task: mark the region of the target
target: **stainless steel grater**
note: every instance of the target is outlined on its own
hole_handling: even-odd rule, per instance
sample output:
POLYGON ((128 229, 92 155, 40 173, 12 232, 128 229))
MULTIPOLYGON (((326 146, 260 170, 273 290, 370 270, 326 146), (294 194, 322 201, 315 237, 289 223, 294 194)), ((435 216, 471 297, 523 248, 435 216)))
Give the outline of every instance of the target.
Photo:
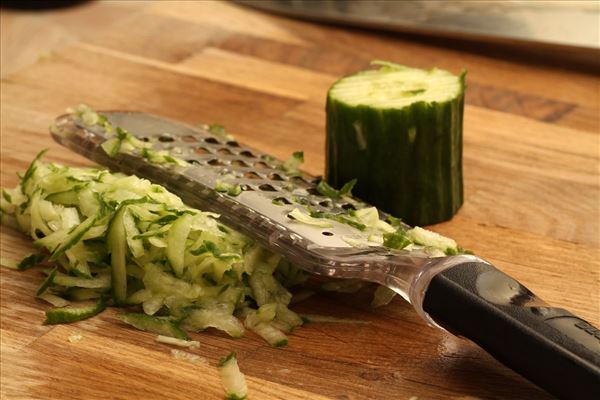
POLYGON ((370 205, 356 199, 345 197, 338 200, 322 196, 316 190, 317 178, 308 175, 290 176, 281 170, 281 162, 266 154, 241 145, 235 141, 214 136, 204 129, 140 112, 101 112, 113 126, 124 128, 139 139, 151 143, 154 150, 165 150, 175 157, 187 161, 187 166, 167 166, 150 163, 140 156, 122 153, 110 158, 100 145, 107 140, 106 132, 98 125, 90 127, 71 115, 59 116, 51 132, 56 141, 110 169, 140 176, 165 186, 190 206, 220 214, 223 223, 251 237, 268 249, 282 255, 296 265, 310 272, 331 277, 359 279, 384 285, 401 294, 429 324, 445 328, 471 339, 501 361, 546 389, 556 394, 567 393, 563 381, 570 375, 582 382, 587 394, 600 392, 600 334, 596 328, 565 310, 549 307, 525 287, 476 256, 468 255, 433 257, 425 250, 391 250, 377 244, 358 248, 349 244, 348 239, 368 243, 367 234, 343 223, 331 220, 332 228, 322 228, 296 222, 287 215, 294 209, 306 204, 315 210, 343 214, 349 209, 360 209, 370 205), (237 197, 213 190, 218 183, 240 185, 242 191, 237 197), (548 361, 541 366, 528 361, 527 357, 539 357, 548 361))
MULTIPOLYGON (((287 215, 301 204, 305 204, 317 210, 339 213, 369 205, 354 199, 337 200, 322 196, 316 190, 317 178, 305 174, 301 176, 289 176, 279 168, 282 163, 269 155, 241 145, 235 141, 215 137, 206 130, 151 115, 133 112, 102 112, 113 126, 124 128, 139 139, 153 142, 153 149, 170 151, 173 155, 190 163, 189 167, 166 167, 149 163, 141 157, 123 154, 110 158, 100 146, 106 139, 105 132, 98 126, 90 128, 68 115, 61 116, 56 120, 55 140, 83 155, 113 170, 137 175, 163 185, 178 195, 190 206, 220 214, 223 223, 255 239, 270 250, 283 255, 301 268, 314 273, 333 277, 362 279, 389 286, 413 304, 417 304, 430 276, 426 271, 435 266, 436 271, 467 260, 476 260, 472 255, 432 260, 426 253, 389 250, 383 247, 355 248, 342 238, 367 239, 362 232, 345 224, 333 221, 333 228, 320 228, 292 221, 287 215), (217 182, 239 184, 243 191, 236 197, 214 191, 217 182), (284 205, 273 204, 276 199, 284 205)), ((435 322, 418 308, 429 323, 435 322)))

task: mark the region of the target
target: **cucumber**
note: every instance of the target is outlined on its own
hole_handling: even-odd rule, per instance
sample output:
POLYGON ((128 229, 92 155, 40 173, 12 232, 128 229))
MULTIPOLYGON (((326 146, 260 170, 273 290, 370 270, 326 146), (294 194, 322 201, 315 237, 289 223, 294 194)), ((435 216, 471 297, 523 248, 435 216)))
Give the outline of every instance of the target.
POLYGON ((72 247, 79 242, 87 231, 91 229, 96 222, 99 217, 94 217, 90 216, 84 221, 79 225, 71 229, 68 233, 64 238, 58 248, 54 249, 52 254, 49 260, 54 261, 58 259, 64 252, 72 247))
POLYGON ((323 228, 330 228, 334 226, 331 222, 321 219, 320 215, 316 216, 308 215, 304 213, 297 208, 295 208, 290 212, 288 213, 288 217, 293 220, 297 222, 315 226, 323 228))
POLYGON ((236 353, 232 352, 228 356, 224 357, 219 361, 218 368, 219 372, 226 394, 226 400, 243 400, 247 398, 247 386, 245 378, 239 369, 237 361, 236 353))
POLYGON ((389 288, 385 286, 378 286, 374 293, 372 303, 371 301, 371 306, 375 308, 385 305, 389 304, 396 295, 396 292, 389 288))
POLYGON ((60 297, 48 292, 45 292, 40 295, 36 297, 43 300, 49 303, 55 307, 58 308, 64 307, 70 304, 69 301, 66 300, 61 297, 60 297))
POLYGON ((36 292, 36 296, 40 296, 41 295, 50 287, 54 285, 54 280, 56 275, 57 269, 58 268, 54 267, 47 276, 38 288, 36 292))
POLYGON ((112 288, 114 300, 116 305, 124 304, 127 296, 126 250, 127 252, 127 247, 126 230, 124 224, 124 214, 127 207, 121 207, 114 216, 110 224, 107 237, 107 243, 111 258, 112 288))
POLYGON ((338 188, 352 179, 358 179, 352 193, 412 225, 427 225, 450 219, 463 204, 462 159, 462 135, 465 73, 457 76, 440 69, 425 70, 410 68, 390 63, 376 62, 381 68, 361 72, 339 79, 330 89, 327 96, 326 181, 338 188))
POLYGON ((103 311, 106 307, 105 301, 101 298, 96 304, 80 307, 69 307, 53 308, 46 311, 46 319, 44 323, 45 325, 71 323, 86 319, 96 315, 103 311))
POLYGON ((274 321, 265 321, 269 318, 264 314, 260 316, 256 310, 252 310, 248 312, 245 321, 245 326, 262 338, 273 347, 282 347, 288 345, 288 338, 274 323, 274 321))
POLYGON ((108 273, 103 273, 94 278, 89 278, 77 277, 60 274, 56 274, 53 280, 54 284, 67 287, 75 287, 91 289, 103 290, 107 290, 111 288, 111 279, 108 273))
POLYGON ((224 311, 217 309, 199 309, 191 311, 188 317, 183 322, 183 326, 194 331, 201 331, 207 328, 214 328, 223 331, 232 337, 237 338, 242 337, 244 333, 244 328, 237 318, 230 314, 231 312, 224 311))
POLYGON ((22 270, 26 270, 35 266, 39 264, 45 259, 45 255, 43 254, 35 253, 37 254, 30 254, 26 256, 18 263, 17 268, 17 269, 22 270))
POLYGON ((296 327, 303 325, 303 321, 301 317, 286 306, 282 304, 277 304, 277 310, 275 319, 273 323, 273 326, 287 333, 291 333, 296 327))
POLYGON ((191 221, 192 217, 188 214, 184 214, 172 224, 167 237, 167 247, 166 251, 167 257, 176 276, 180 277, 182 275, 184 268, 184 254, 186 246, 186 241, 191 228, 191 221))
POLYGON ((269 271, 270 268, 263 263, 257 265, 253 273, 249 278, 249 284, 252 289, 253 296, 256 302, 260 306, 269 303, 280 303, 285 305, 289 304, 292 296, 290 292, 279 282, 275 278, 272 271, 269 271))
POLYGON ((435 232, 423 229, 424 228, 416 227, 407 232, 408 236, 411 238, 414 243, 422 245, 439 249, 445 252, 449 252, 456 254, 458 247, 456 241, 450 238, 441 235, 435 232))
POLYGON ((120 320, 140 330, 156 333, 160 335, 167 336, 179 339, 189 340, 187 333, 176 324, 168 319, 161 317, 155 317, 140 313, 120 313, 116 315, 120 320))
POLYGON ((66 291, 66 295, 69 300, 80 301, 96 299, 100 298, 103 295, 96 290, 88 288, 72 287, 66 291))
POLYGON ((155 339, 156 342, 166 344, 183 347, 190 348, 199 348, 201 344, 197 341, 184 339, 180 339, 168 336, 161 335, 159 334, 155 339))

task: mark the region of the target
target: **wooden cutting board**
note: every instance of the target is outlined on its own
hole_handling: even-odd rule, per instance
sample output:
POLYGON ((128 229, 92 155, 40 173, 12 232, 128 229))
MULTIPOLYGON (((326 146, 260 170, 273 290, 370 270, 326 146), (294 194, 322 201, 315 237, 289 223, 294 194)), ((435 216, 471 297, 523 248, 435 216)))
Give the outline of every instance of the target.
MULTIPOLYGON (((17 185, 16 171, 23 171, 39 149, 50 148, 47 159, 71 165, 85 165, 89 162, 54 143, 46 131, 53 118, 69 106, 84 102, 98 109, 136 109, 191 122, 221 122, 242 142, 283 158, 301 148, 305 153, 307 171, 319 175, 324 169, 324 102, 326 90, 339 76, 367 67, 372 59, 384 59, 419 67, 469 71, 464 140, 465 205, 452 221, 432 227, 497 265, 553 305, 567 308, 598 326, 600 322, 599 271, 599 77, 510 58, 495 58, 404 39, 400 36, 338 28, 285 19, 221 2, 155 2, 135 11, 112 27, 62 49, 6 77, 1 83, 1 186, 17 185)), ((426 326, 400 298, 387 307, 371 310, 369 292, 356 295, 320 295, 299 304, 296 310, 369 321, 363 325, 311 324, 296 330, 286 348, 274 349, 250 333, 235 341, 215 331, 194 335, 202 346, 193 352, 207 358, 211 365, 195 365, 171 358, 169 346, 154 344, 154 335, 132 330, 116 320, 112 309, 90 320, 66 326, 42 326, 46 305, 32 297, 42 275, 39 271, 16 272, 2 268, 0 278, 1 398, 120 399, 218 399, 224 396, 214 363, 230 351, 237 350, 240 365, 248 380, 250 399, 535 399, 551 397, 469 342, 426 326), (67 337, 79 332, 84 338, 72 344, 67 337)), ((2 257, 17 259, 32 249, 29 239, 2 227, 2 257)))

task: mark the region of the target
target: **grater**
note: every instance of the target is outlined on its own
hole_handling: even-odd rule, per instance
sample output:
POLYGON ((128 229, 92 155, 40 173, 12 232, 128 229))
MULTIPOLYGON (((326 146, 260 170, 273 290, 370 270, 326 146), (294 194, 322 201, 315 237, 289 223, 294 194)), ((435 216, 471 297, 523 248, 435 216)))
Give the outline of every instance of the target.
MULTIPOLYGON (((426 248, 411 251, 389 249, 377 244, 358 247, 349 243, 368 243, 367 233, 335 220, 326 228, 300 223, 287 215, 295 208, 307 206, 314 210, 337 214, 371 206, 347 195, 338 200, 323 196, 315 189, 319 179, 308 174, 290 175, 281 170, 282 163, 267 154, 239 144, 236 140, 213 135, 204 127, 196 127, 161 117, 138 112, 107 111, 99 113, 106 117, 112 126, 123 128, 155 150, 163 151, 186 162, 185 166, 154 164, 137 155, 122 153, 110 158, 100 146, 109 137, 100 125, 90 126, 71 114, 59 116, 51 130, 53 138, 59 143, 112 170, 137 175, 164 186, 181 197, 187 205, 219 214, 223 223, 249 236, 269 250, 279 254, 308 272, 329 277, 370 281, 389 287, 409 302, 427 323, 472 340, 500 361, 550 392, 563 397, 600 398, 600 330, 565 310, 549 306, 517 281, 498 270, 485 260, 473 255, 433 256, 426 248), (222 183, 240 186, 242 192, 235 196, 215 191, 215 186, 222 183)), ((387 217, 384 212, 378 212, 383 220, 387 217)))

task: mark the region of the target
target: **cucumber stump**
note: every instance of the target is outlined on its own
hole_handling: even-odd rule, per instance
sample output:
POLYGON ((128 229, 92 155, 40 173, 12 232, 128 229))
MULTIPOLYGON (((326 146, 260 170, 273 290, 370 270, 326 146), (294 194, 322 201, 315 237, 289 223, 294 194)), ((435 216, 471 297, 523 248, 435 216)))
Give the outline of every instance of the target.
POLYGON ((360 72, 340 79, 330 88, 327 98, 326 179, 332 186, 340 188, 345 182, 357 178, 353 194, 412 225, 427 225, 451 219, 463 203, 462 158, 462 137, 465 79, 465 72, 458 76, 439 69, 425 70, 410 68, 392 63, 375 61, 379 68, 360 72))

